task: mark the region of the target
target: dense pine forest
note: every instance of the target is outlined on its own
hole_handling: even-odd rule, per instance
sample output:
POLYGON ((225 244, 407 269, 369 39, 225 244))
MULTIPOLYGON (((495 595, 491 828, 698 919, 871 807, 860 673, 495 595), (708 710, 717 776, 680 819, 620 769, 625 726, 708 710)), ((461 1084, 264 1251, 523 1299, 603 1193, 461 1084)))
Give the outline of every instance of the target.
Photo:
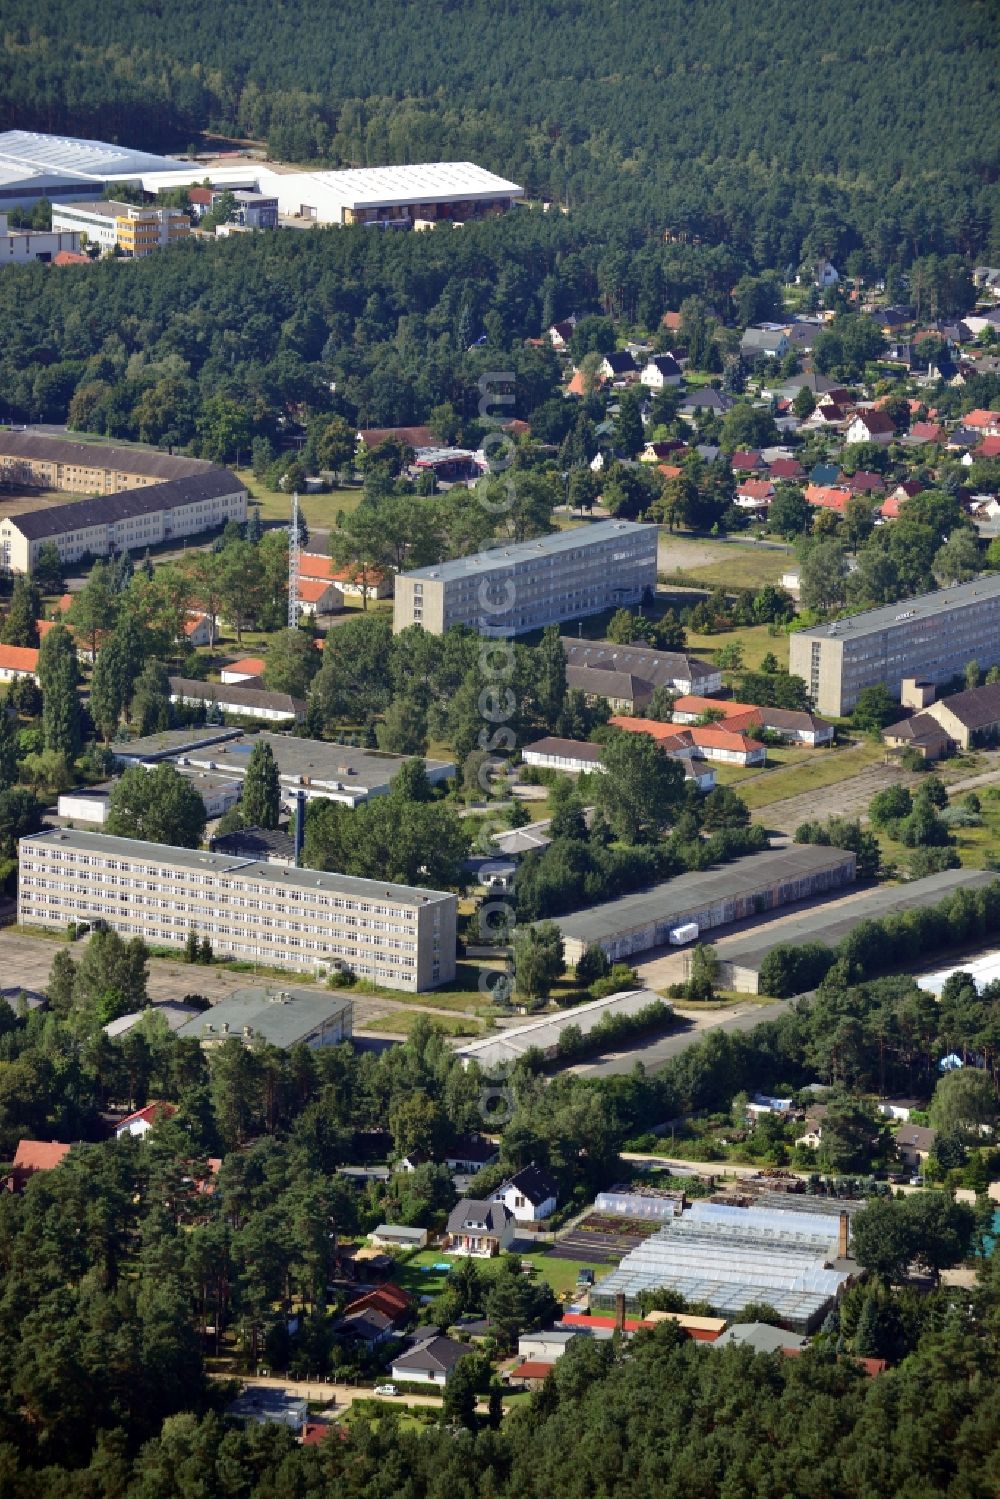
POLYGON ((597 214, 604 226, 630 224, 732 246, 757 266, 783 267, 803 254, 864 252, 878 267, 933 251, 999 252, 1000 219, 991 190, 1000 164, 996 4, 848 0, 834 8, 790 8, 773 0, 735 7, 720 0, 620 3, 568 0, 546 5, 467 0, 429 7, 389 0, 277 4, 247 0, 217 8, 189 0, 170 5, 86 4, 81 0, 9 0, 4 9, 0 121, 25 128, 113 138, 152 148, 185 148, 206 129, 265 141, 276 157, 344 166, 448 158, 477 160, 522 182, 530 193, 597 214))

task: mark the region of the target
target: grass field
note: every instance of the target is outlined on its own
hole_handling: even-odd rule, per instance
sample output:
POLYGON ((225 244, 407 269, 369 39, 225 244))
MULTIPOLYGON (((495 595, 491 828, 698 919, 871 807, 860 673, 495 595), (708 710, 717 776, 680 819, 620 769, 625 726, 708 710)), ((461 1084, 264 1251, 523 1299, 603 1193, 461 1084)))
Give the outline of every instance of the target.
POLYGON ((739 643, 743 653, 743 669, 756 670, 767 653, 774 654, 781 668, 787 668, 789 649, 787 636, 783 634, 771 635, 767 625, 756 625, 708 635, 687 629, 687 649, 709 660, 713 659, 714 653, 724 647, 739 643))
POLYGON ((665 555, 666 566, 661 565, 661 573, 667 583, 684 586, 739 588, 759 588, 767 583, 778 584, 791 559, 791 551, 753 545, 689 538, 673 533, 661 532, 661 559, 665 555))
MULTIPOLYGON (((335 527, 338 510, 353 510, 360 503, 362 492, 360 485, 337 489, 327 494, 299 494, 300 509, 309 527, 329 530, 335 527)), ((266 522, 278 521, 287 523, 290 517, 290 496, 283 491, 269 489, 247 469, 237 469, 237 475, 247 488, 251 499, 259 503, 262 519, 266 522)))
POLYGON ((776 761, 785 753, 800 757, 765 772, 740 786, 740 795, 753 810, 806 792, 833 785, 856 775, 870 765, 883 760, 885 751, 880 742, 866 741, 843 749, 788 751, 768 751, 768 757, 776 761))
POLYGON ((377 1034, 408 1035, 420 1018, 430 1019, 433 1025, 455 1038, 477 1038, 485 1033, 485 1025, 465 1015, 447 1016, 440 1015, 426 1016, 423 1011, 414 1010, 398 1010, 358 1026, 358 1030, 377 1034))
MULTIPOLYGON (((460 1264, 460 1257, 431 1249, 419 1251, 406 1260, 398 1264, 392 1278, 413 1296, 436 1296, 446 1287, 448 1272, 434 1269, 435 1265, 447 1262, 451 1265, 460 1264)), ((535 1267, 536 1278, 547 1281, 556 1296, 570 1296, 576 1284, 580 1269, 584 1267, 584 1262, 561 1258, 546 1245, 526 1251, 519 1251, 522 1260, 531 1262, 535 1267)), ((486 1276, 498 1273, 501 1263, 497 1260, 477 1260, 477 1268, 486 1276)), ((608 1272, 609 1267, 595 1262, 589 1265, 597 1277, 608 1272)))

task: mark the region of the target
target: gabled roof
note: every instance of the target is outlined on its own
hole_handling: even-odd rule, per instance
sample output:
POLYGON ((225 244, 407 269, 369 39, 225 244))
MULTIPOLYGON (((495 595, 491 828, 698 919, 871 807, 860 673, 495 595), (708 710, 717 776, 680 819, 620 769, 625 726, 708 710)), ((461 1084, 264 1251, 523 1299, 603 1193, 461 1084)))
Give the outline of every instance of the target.
POLYGON ((586 760, 596 764, 600 762, 602 753, 601 746, 595 743, 551 736, 547 736, 522 748, 522 754, 529 752, 572 759, 586 760))
POLYGON ((647 362, 647 369, 651 364, 665 377, 672 378, 681 375, 680 367, 672 354, 667 353, 663 354, 650 356, 647 362))
POLYGON ((758 450, 737 450, 732 454, 731 464, 732 470, 749 471, 755 470, 764 466, 761 454, 758 450))
POLYGON ((825 486, 809 483, 805 489, 805 498, 811 506, 842 512, 851 496, 850 490, 841 487, 825 486))
POLYGON ((884 481, 881 475, 873 472, 858 470, 848 480, 848 487, 855 493, 870 493, 884 490, 884 481))
POLYGON ((37 672, 39 652, 37 648, 29 648, 0 644, 0 669, 11 670, 28 673, 33 673, 37 672))
POLYGON ((860 420, 871 434, 886 435, 895 432, 895 425, 891 418, 884 412, 871 409, 855 413, 855 419, 860 420))
POLYGON ((232 661, 222 663, 222 670, 241 672, 248 676, 262 676, 265 669, 265 658, 253 657, 248 657, 232 661))
POLYGON ((298 593, 301 600, 308 603, 318 603, 326 596, 330 589, 331 585, 330 581, 320 578, 300 577, 298 584, 298 593))
POLYGON ((1000 435, 986 435, 973 452, 973 456, 979 458, 993 458, 1000 457, 1000 435))
POLYGON ((61 1163, 71 1148, 70 1144, 54 1141, 48 1142, 22 1138, 18 1143, 13 1162, 14 1169, 26 1172, 52 1169, 61 1163))
POLYGON ((772 479, 790 480, 802 478, 804 471, 799 460, 791 458, 779 458, 771 462, 768 466, 768 470, 772 479))
POLYGON ((957 693, 939 700, 938 706, 947 709, 969 730, 984 729, 1000 723, 1000 684, 990 684, 957 693))
POLYGON ((558 1186, 549 1173, 533 1162, 519 1171, 499 1186, 491 1196, 493 1200, 499 1200, 508 1189, 512 1188, 523 1196, 535 1207, 558 1195, 558 1186))
POLYGON ((882 738, 888 742, 899 741, 915 745, 938 746, 947 745, 950 737, 938 720, 928 713, 923 712, 886 727, 882 732, 882 738))
POLYGON ((326 579, 330 580, 333 575, 333 561, 328 555, 318 554, 302 551, 299 558, 299 572, 300 578, 326 579))
POLYGON ((769 479, 751 479, 743 480, 737 487, 737 494, 748 499, 759 500, 770 500, 774 495, 774 485, 769 479))
MULTIPOLYGON (((182 478, 23 513, 10 518, 10 523, 28 542, 88 528, 109 525, 122 520, 188 505, 198 501, 240 494, 243 488, 241 482, 224 469, 202 466, 198 473, 182 478)), ((130 466, 126 462, 121 466, 126 469, 130 466)))
MULTIPOLYGON (((459 1160, 479 1161, 485 1164, 494 1160, 498 1156, 499 1147, 491 1141, 475 1135, 464 1135, 459 1137, 444 1152, 444 1160, 459 1160)), ((556 741, 570 743, 573 741, 556 741)))
POLYGON ((983 430, 992 427, 1000 427, 1000 411, 995 411, 982 408, 977 408, 965 415, 962 420, 964 426, 978 430, 983 430))
POLYGON ((119 1131, 130 1125, 141 1121, 151 1125, 168 1120, 177 1113, 177 1106, 169 1102, 163 1101, 154 1101, 120 1120, 115 1129, 119 1131))
POLYGON ((230 706, 237 711, 240 707, 255 708, 265 708, 296 715, 304 714, 306 706, 304 701, 286 693, 263 690, 252 685, 253 680, 236 684, 212 683, 172 676, 168 680, 172 697, 180 700, 200 702, 216 702, 223 708, 230 706))
POLYGON ((466 1233, 484 1233, 499 1237, 513 1216, 504 1204, 492 1201, 463 1198, 456 1204, 447 1221, 447 1232, 451 1235, 460 1235, 466 1233))
POLYGON ((908 1124, 903 1124, 897 1132, 895 1138, 897 1146, 901 1145, 911 1147, 916 1150, 929 1152, 933 1149, 937 1136, 937 1130, 930 1128, 908 1124))
POLYGON ((616 350, 604 356, 604 361, 615 375, 629 373, 636 371, 636 365, 632 355, 626 350, 616 350))

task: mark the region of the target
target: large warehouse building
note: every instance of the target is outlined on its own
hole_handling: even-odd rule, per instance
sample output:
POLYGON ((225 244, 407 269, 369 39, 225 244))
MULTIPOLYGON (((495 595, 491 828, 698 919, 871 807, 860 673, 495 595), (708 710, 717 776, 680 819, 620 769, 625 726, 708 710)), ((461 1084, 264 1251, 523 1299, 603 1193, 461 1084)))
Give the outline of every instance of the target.
POLYGON ((321 223, 404 228, 443 221, 458 223, 506 212, 522 194, 522 187, 469 162, 447 162, 310 173, 261 173, 261 188, 278 196, 280 213, 321 223))
POLYGON ((343 969, 392 988, 419 992, 451 981, 456 967, 456 896, 452 893, 259 862, 255 860, 61 828, 19 840, 18 921, 24 925, 65 930, 70 922, 103 922, 122 935, 180 948, 191 931, 209 940, 217 955, 300 971, 343 969))
POLYGON ((394 632, 418 623, 431 634, 441 634, 455 625, 466 625, 486 636, 515 635, 615 607, 638 603, 656 585, 657 527, 628 521, 609 520, 470 555, 396 575, 394 597, 394 632))
POLYGON ((764 933, 749 933, 722 940, 718 947, 719 981, 722 987, 748 993, 760 993, 760 969, 767 954, 777 946, 799 946, 820 942, 833 948, 863 922, 923 907, 934 906, 960 889, 975 890, 998 881, 996 872, 953 868, 901 886, 883 886, 856 893, 839 903, 835 911, 810 910, 788 918, 764 933))
POLYGON ((144 178, 156 179, 164 172, 183 170, 184 162, 104 142, 18 130, 0 132, 0 208, 35 206, 42 198, 54 203, 101 197, 106 186, 113 182, 139 186, 144 178))
POLYGON ((708 931, 819 894, 838 891, 856 880, 856 862, 854 854, 822 846, 797 845, 744 857, 718 869, 685 874, 633 894, 555 919, 564 937, 566 963, 576 963, 588 946, 598 945, 614 963, 652 948, 669 943, 671 931, 694 927, 685 940, 691 941, 708 931))
POLYGON ((0 431, 0 483, 19 488, 41 488, 92 497, 0 518, 0 572, 29 572, 45 543, 55 544, 63 562, 72 564, 87 556, 104 556, 123 549, 133 551, 221 527, 229 520, 245 522, 247 514, 247 490, 230 471, 200 460, 135 449, 76 442, 32 433, 0 431))
POLYGON ((804 679, 816 710, 839 717, 851 713, 863 688, 883 684, 899 699, 904 678, 913 678, 939 685, 961 676, 968 662, 975 660, 984 668, 1000 663, 1000 573, 993 572, 954 587, 903 600, 818 627, 791 633, 789 670, 804 679))

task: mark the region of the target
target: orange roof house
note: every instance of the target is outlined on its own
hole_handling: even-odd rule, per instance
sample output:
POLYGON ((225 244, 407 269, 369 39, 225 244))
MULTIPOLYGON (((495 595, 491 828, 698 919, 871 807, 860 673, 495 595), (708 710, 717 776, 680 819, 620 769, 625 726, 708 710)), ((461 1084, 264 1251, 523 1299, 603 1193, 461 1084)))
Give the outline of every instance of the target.
POLYGON ((320 579, 331 580, 333 576, 333 566, 332 559, 328 556, 307 552, 301 552, 299 562, 299 578, 320 579))
POLYGON ((61 1163, 71 1149, 70 1144, 54 1141, 48 1142, 22 1138, 18 1143, 14 1157, 12 1174, 7 1180, 7 1190, 15 1192, 22 1191, 28 1179, 37 1172, 53 1169, 61 1163))
POLYGON ((995 411, 978 408, 966 414, 962 421, 961 426, 987 432, 1000 433, 1000 411, 995 411))
POLYGON ((37 677, 37 669, 39 652, 37 648, 29 648, 6 645, 0 645, 0 681, 10 681, 22 676, 37 677))
POLYGON ((810 505, 816 508, 826 509, 841 513, 845 510, 847 502, 852 497, 849 489, 836 486, 824 486, 810 483, 805 488, 804 494, 807 501, 810 505))

